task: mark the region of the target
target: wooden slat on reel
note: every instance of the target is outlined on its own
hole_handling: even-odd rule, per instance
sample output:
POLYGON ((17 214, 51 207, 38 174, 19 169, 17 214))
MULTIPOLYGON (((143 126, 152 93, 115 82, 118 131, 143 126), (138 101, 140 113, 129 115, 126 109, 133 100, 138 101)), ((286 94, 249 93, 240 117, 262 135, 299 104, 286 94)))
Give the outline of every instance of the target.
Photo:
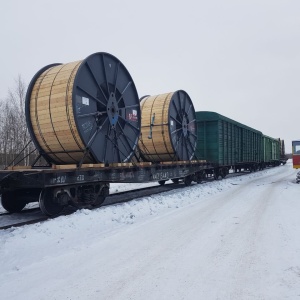
POLYGON ((63 163, 77 163, 83 155, 83 151, 85 147, 80 137, 77 129, 75 125, 72 102, 72 90, 75 75, 82 61, 62 65, 55 66, 45 71, 36 81, 31 94, 30 105, 30 117, 34 134, 41 148, 46 152, 50 152, 48 155, 52 161, 57 161, 63 163), (57 152, 54 154, 50 153, 57 152))

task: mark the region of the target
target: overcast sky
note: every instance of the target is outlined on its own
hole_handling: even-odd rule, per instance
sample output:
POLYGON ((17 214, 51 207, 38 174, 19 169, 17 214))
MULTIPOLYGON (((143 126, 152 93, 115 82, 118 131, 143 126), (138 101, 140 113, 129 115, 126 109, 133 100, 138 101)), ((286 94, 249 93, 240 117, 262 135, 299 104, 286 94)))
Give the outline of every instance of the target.
POLYGON ((133 78, 140 97, 146 94, 153 95, 183 89, 189 94, 197 111, 202 110, 214 111, 252 127, 272 137, 279 137, 285 140, 287 151, 291 151, 291 140, 300 138, 300 0, 219 0, 215 1, 191 0, 180 1, 174 0, 152 0, 148 1, 136 0, 97 0, 10 0, 1 2, 0 34, 1 40, 0 99, 5 99, 8 89, 14 87, 14 79, 20 74, 27 84, 38 70, 51 63, 65 63, 83 59, 94 52, 107 52, 114 55, 123 62, 133 78))

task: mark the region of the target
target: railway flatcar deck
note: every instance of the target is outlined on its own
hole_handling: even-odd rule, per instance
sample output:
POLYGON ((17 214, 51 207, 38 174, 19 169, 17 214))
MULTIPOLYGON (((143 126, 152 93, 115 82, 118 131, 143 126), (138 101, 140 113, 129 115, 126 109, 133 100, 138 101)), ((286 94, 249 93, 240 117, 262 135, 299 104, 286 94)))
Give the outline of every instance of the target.
POLYGON ((17 212, 22 210, 28 202, 39 202, 42 211, 47 215, 54 215, 60 213, 65 206, 70 204, 80 208, 103 203, 106 197, 109 193, 109 183, 116 182, 133 183, 157 181, 161 184, 170 179, 175 182, 182 178, 186 185, 190 185, 192 181, 201 181, 209 169, 213 172, 214 166, 204 161, 181 161, 177 162, 165 162, 157 164, 147 163, 117 163, 106 166, 103 164, 84 164, 79 168, 75 165, 54 165, 50 168, 12 167, 8 170, 0 171, 0 184, 2 195, 1 201, 4 208, 10 212, 17 212))

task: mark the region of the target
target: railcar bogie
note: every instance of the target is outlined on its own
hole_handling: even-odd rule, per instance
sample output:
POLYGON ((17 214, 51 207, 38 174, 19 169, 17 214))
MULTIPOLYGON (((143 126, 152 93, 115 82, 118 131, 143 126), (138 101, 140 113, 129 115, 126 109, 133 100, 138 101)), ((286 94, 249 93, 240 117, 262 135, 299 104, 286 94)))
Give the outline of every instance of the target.
POLYGON ((103 203, 105 199, 109 194, 109 183, 89 183, 82 185, 74 185, 59 187, 44 188, 41 192, 39 200, 40 207, 43 213, 49 216, 60 214, 67 205, 73 206, 77 208, 89 208, 93 206, 99 206, 103 203))

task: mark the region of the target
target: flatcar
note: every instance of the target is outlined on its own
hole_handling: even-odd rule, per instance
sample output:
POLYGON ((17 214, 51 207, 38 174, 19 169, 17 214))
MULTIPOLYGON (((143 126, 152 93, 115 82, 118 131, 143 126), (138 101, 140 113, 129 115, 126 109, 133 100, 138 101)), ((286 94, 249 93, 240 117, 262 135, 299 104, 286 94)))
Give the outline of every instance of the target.
POLYGON ((29 202, 38 202, 43 213, 50 216, 60 214, 65 206, 69 205, 79 208, 86 208, 101 205, 109 194, 110 183, 116 182, 131 183, 158 182, 161 184, 170 179, 176 182, 180 179, 188 186, 202 176, 204 170, 212 168, 212 166, 204 161, 182 161, 178 162, 165 162, 153 164, 151 162, 131 163, 115 163, 107 166, 104 164, 83 164, 79 166, 75 164, 67 165, 52 165, 47 167, 33 166, 13 166, 0 172, 1 203, 4 209, 12 213, 21 211, 29 202))

